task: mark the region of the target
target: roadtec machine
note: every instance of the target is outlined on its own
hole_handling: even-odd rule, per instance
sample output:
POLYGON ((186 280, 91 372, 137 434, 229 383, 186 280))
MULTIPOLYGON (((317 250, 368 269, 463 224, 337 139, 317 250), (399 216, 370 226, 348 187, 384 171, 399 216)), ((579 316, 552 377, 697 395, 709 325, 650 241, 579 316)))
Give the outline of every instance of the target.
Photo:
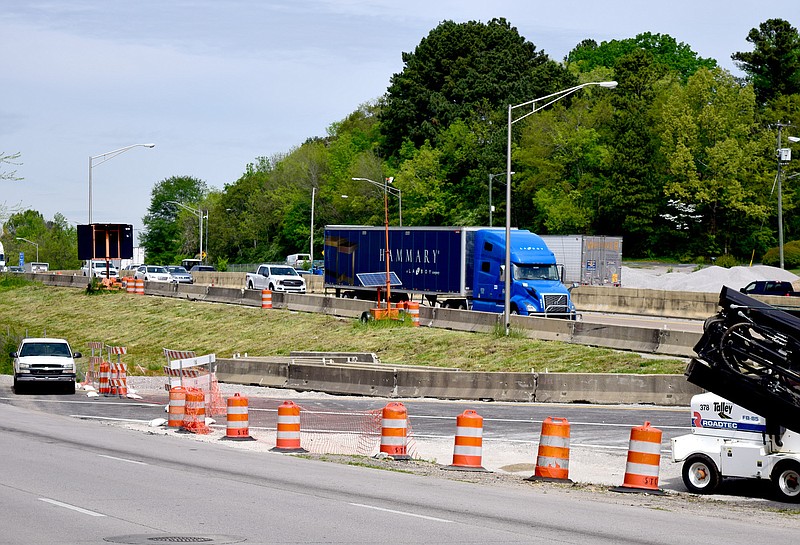
POLYGON ((739 477, 771 480, 779 498, 785 501, 800 501, 800 318, 791 311, 773 307, 724 286, 719 299, 721 310, 705 322, 703 335, 695 347, 697 357, 691 360, 686 372, 689 381, 711 392, 694 396, 691 404, 693 433, 672 439, 672 456, 674 462, 683 462, 682 479, 689 490, 696 493, 712 493, 723 477, 739 477))

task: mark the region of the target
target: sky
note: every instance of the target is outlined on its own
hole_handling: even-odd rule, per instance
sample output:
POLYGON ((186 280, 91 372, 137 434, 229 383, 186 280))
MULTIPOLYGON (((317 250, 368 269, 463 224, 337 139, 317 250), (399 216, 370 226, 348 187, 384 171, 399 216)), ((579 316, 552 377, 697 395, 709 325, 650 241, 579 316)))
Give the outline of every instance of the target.
POLYGON ((236 181, 256 158, 287 152, 312 136, 325 136, 328 126, 384 94, 393 74, 403 71, 402 52, 410 52, 443 20, 484 22, 503 16, 540 50, 559 62, 583 39, 602 41, 631 38, 643 32, 667 34, 739 76, 743 75, 729 58, 733 52, 753 50, 746 38, 749 31, 770 18, 782 18, 800 27, 799 0, 675 0, 658 2, 613 0, 564 0, 555 3, 536 0, 371 0, 69 0, 0 0, 0 153, 20 153, 19 166, 0 166, 5 173, 14 168, 20 181, 0 180, 0 209, 35 209, 49 221, 59 212, 74 224, 88 223, 89 158, 130 146, 135 146, 102 163, 102 157, 92 160, 92 222, 127 223, 140 230, 156 183, 173 176, 193 176, 218 189, 236 181))

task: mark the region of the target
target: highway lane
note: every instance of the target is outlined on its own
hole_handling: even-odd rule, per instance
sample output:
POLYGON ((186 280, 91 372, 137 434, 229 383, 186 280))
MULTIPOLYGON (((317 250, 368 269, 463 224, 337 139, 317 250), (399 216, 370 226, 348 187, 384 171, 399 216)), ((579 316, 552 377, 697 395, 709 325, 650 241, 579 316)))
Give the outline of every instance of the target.
POLYGON ((181 542, 229 543, 476 543, 675 544, 708 544, 795 543, 800 522, 779 513, 722 513, 693 502, 688 509, 668 504, 659 508, 657 498, 589 493, 578 489, 541 488, 533 485, 485 486, 450 480, 432 480, 409 474, 307 460, 271 453, 245 451, 183 437, 150 435, 5 403, 0 404, 0 446, 5 458, 0 467, 0 501, 4 507, 1 544, 58 543, 141 543, 181 542))

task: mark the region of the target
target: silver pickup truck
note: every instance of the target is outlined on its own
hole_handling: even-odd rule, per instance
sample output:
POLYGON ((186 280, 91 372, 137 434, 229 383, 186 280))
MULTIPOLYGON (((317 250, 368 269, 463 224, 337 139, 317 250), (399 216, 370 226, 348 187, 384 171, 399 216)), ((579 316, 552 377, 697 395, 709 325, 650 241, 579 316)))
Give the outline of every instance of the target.
POLYGON ((76 387, 76 365, 74 359, 82 357, 78 351, 73 353, 67 341, 63 339, 49 338, 24 338, 21 342, 17 351, 12 353, 14 373, 14 391, 18 394, 29 385, 53 383, 63 386, 65 393, 74 394, 76 387))

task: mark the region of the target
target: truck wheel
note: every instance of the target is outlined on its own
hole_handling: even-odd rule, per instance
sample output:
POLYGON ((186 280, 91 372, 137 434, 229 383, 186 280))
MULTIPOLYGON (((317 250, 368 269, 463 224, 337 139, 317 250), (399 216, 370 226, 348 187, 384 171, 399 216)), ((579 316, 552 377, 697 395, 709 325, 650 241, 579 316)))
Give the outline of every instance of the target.
POLYGON ((274 285, 271 283, 270 283, 268 288, 269 290, 274 292, 274 285))
POLYGON ((22 383, 18 381, 16 376, 15 375, 13 383, 13 387, 14 393, 18 395, 22 394, 24 389, 22 383))
POLYGON ((251 290, 254 289, 253 283, 252 282, 248 282, 247 287, 247 288, 251 290))
POLYGON ((686 487, 690 492, 700 494, 709 494, 713 492, 719 484, 721 477, 719 471, 711 459, 704 455, 697 454, 689 457, 684 463, 682 470, 682 475, 683 481, 686 487))
POLYGON ((776 493, 781 501, 792 502, 796 502, 800 501, 800 464, 792 461, 786 461, 777 465, 772 474, 772 481, 774 485, 776 493))
POLYGON ((74 381, 67 383, 64 386, 64 393, 68 395, 74 395, 76 392, 76 384, 74 381))
POLYGON ((360 317, 360 322, 365 324, 373 320, 373 318, 369 311, 363 311, 360 317))

